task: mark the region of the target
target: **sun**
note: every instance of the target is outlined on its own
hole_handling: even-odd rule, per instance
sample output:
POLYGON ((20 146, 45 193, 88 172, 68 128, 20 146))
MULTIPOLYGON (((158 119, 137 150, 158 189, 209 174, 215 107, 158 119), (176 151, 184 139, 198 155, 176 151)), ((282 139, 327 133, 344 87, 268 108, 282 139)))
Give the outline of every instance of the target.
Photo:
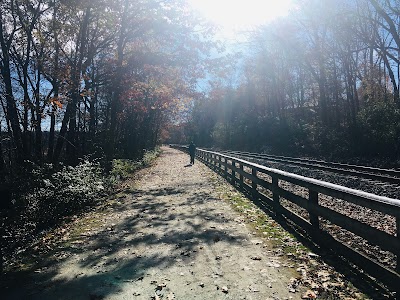
POLYGON ((220 26, 222 31, 229 32, 233 32, 243 30, 252 27, 270 22, 279 17, 287 15, 293 5, 292 0, 188 0, 194 9, 199 11, 204 17, 219 26, 220 26))

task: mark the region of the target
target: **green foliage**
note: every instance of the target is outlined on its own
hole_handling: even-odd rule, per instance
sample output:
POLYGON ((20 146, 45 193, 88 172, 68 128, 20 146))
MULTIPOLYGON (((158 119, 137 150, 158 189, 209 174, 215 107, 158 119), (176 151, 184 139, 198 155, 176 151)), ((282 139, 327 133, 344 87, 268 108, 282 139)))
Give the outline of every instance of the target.
POLYGON ((31 162, 27 162, 14 173, 10 181, 13 195, 13 207, 17 213, 13 217, 17 218, 19 222, 31 222, 36 227, 45 227, 58 222, 64 217, 70 215, 75 214, 85 207, 96 203, 111 190, 118 181, 126 179, 131 173, 143 167, 149 166, 160 153, 160 148, 152 151, 146 151, 142 159, 137 161, 133 161, 125 159, 113 160, 112 164, 113 168, 108 176, 106 176, 104 170, 98 162, 93 162, 86 160, 81 161, 77 166, 63 166, 56 170, 52 164, 47 164, 40 166, 31 162))
POLYGON ((105 194, 110 187, 108 181, 103 175, 100 165, 95 162, 83 161, 75 167, 65 166, 56 171, 52 165, 48 164, 41 167, 32 163, 29 163, 21 169, 14 181, 15 206, 23 213, 23 218, 27 218, 38 226, 44 226, 58 222, 61 217, 75 213, 84 207, 95 202, 101 195, 105 194))
POLYGON ((157 147, 153 150, 149 151, 145 151, 145 152, 142 159, 142 165, 145 167, 150 166, 159 155, 161 152, 160 148, 158 147, 157 147))
POLYGON ((114 159, 112 162, 112 168, 110 172, 110 178, 111 182, 115 183, 120 180, 124 180, 128 178, 133 172, 143 167, 146 167, 152 164, 152 163, 157 157, 160 153, 161 149, 157 147, 153 150, 145 151, 143 156, 141 160, 121 159, 114 159))
POLYGON ((227 146, 227 145, 229 142, 230 130, 229 132, 228 126, 220 122, 216 124, 215 125, 211 134, 215 146, 220 147, 227 146))
POLYGON ((391 155, 398 153, 400 142, 400 109, 396 108, 391 102, 375 102, 370 104, 360 111, 357 117, 357 133, 360 139, 359 147, 358 151, 363 152, 369 155, 374 155, 378 154, 391 155))
POLYGON ((112 162, 112 169, 110 173, 110 176, 112 181, 121 180, 128 178, 131 173, 140 168, 140 162, 131 160, 129 159, 114 159, 112 162))
POLYGON ((116 160, 112 161, 113 168, 111 172, 107 173, 100 163, 96 161, 83 160, 76 166, 55 166, 51 164, 45 164, 41 166, 26 160, 24 164, 14 169, 12 174, 7 174, 6 187, 11 190, 12 203, 9 208, 0 211, 0 217, 3 233, 8 239, 4 240, 2 250, 7 256, 13 255, 17 249, 30 243, 37 233, 48 229, 63 222, 71 217, 75 220, 77 215, 91 207, 101 204, 114 189, 121 179, 127 178, 129 174, 142 167, 149 166, 160 153, 160 149, 145 152, 142 159, 135 162, 127 160, 116 160))

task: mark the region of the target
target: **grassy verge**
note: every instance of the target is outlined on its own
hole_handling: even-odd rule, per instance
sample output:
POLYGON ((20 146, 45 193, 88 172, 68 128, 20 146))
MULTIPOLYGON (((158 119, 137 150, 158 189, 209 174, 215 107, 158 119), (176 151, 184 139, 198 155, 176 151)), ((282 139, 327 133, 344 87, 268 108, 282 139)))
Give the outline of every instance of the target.
POLYGON ((296 253, 302 253, 310 250, 299 242, 288 232, 271 217, 264 212, 242 193, 238 191, 224 180, 212 173, 212 181, 221 198, 230 204, 230 206, 242 216, 245 222, 257 236, 264 238, 270 242, 273 248, 281 249, 282 253, 290 256, 296 253))

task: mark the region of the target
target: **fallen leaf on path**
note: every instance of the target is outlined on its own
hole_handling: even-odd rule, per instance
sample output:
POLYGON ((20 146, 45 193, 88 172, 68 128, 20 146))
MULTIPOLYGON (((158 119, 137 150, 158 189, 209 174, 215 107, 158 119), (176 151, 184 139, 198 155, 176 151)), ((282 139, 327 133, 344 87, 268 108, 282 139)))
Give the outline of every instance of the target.
POLYGON ((288 286, 289 292, 294 293, 296 292, 296 288, 299 284, 299 280, 296 278, 292 277, 290 280, 290 282, 288 286))
POLYGON ((311 282, 310 287, 311 285, 311 289, 316 290, 320 289, 320 287, 317 283, 313 282, 311 282))
POLYGON ((221 289, 222 292, 224 293, 228 293, 228 291, 229 291, 227 286, 223 286, 221 289))
POLYGON ((158 284, 156 288, 156 290, 162 290, 165 286, 166 288, 166 284, 164 283, 160 283, 162 284, 158 284))
POLYGON ((251 243, 255 245, 259 245, 263 243, 261 240, 252 240, 251 243))
POLYGON ((260 290, 256 287, 250 286, 249 289, 250 292, 260 292, 260 290))
POLYGON ((170 300, 176 299, 175 298, 175 296, 173 292, 171 292, 171 293, 167 295, 167 299, 170 300))
POLYGON ((155 296, 152 298, 155 300, 161 300, 161 299, 156 293, 155 296))
POLYGON ((322 270, 324 271, 319 271, 317 274, 318 278, 323 282, 329 281, 331 276, 331 275, 328 271, 322 270))
POLYGON ((316 293, 311 290, 307 290, 302 296, 302 299, 316 299, 317 297, 316 293))
POLYGON ((309 252, 308 255, 310 257, 314 257, 315 258, 319 257, 319 255, 311 252, 309 252))
POLYGON ((256 260, 260 261, 262 258, 259 256, 252 256, 251 258, 252 260, 256 260))
POLYGON ((279 263, 275 262, 269 262, 268 261, 267 266, 271 267, 278 268, 281 266, 279 263))

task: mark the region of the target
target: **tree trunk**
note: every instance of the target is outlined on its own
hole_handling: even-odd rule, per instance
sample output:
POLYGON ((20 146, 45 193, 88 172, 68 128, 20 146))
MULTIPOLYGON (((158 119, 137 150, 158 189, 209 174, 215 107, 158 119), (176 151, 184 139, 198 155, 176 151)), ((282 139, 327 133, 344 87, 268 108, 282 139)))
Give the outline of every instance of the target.
POLYGON ((1 175, 5 169, 5 163, 3 154, 2 139, 2 129, 0 124, 0 178, 1 180, 1 175))
MULTIPOLYGON (((49 141, 47 157, 48 161, 53 161, 54 144, 55 138, 55 132, 56 114, 56 110, 53 104, 52 112, 51 110, 50 123, 49 141)), ((53 96, 56 97, 56 94, 53 96)))
POLYGON ((67 152, 68 160, 71 164, 75 164, 77 162, 76 139, 76 110, 80 95, 80 82, 82 70, 83 60, 84 59, 87 36, 87 31, 90 19, 91 8, 90 6, 86 8, 85 15, 81 26, 77 44, 76 53, 79 52, 79 56, 72 69, 71 101, 67 104, 67 108, 63 120, 53 157, 53 162, 57 163, 60 157, 69 124, 67 152))
POLYGON ((5 40, 4 37, 3 25, 0 21, 0 41, 2 52, 2 60, 1 73, 3 77, 3 81, 5 90, 6 107, 7 107, 6 117, 11 126, 12 131, 13 143, 15 144, 17 161, 22 162, 25 156, 22 140, 22 132, 20 127, 18 113, 15 99, 14 99, 11 79, 10 62, 9 56, 10 42, 5 40))
POLYGON ((107 155, 109 161, 114 157, 115 146, 116 140, 116 131, 118 119, 118 113, 120 109, 120 102, 121 88, 122 76, 123 54, 123 39, 121 38, 118 44, 118 58, 117 62, 115 79, 114 84, 114 91, 110 108, 110 126, 108 140, 108 144, 107 155))
POLYGON ((128 1, 125 1, 124 10, 122 14, 121 26, 118 39, 117 46, 117 62, 115 74, 114 87, 114 91, 110 108, 110 127, 108 135, 108 144, 106 152, 107 157, 110 162, 113 157, 115 149, 116 135, 116 131, 118 119, 118 114, 120 110, 120 99, 122 91, 123 66, 124 52, 126 30, 128 14, 128 1))
MULTIPOLYGON (((42 149, 42 129, 41 125, 42 119, 42 111, 40 103, 40 99, 41 73, 41 63, 39 58, 39 60, 37 74, 37 78, 35 96, 35 112, 36 116, 35 133, 35 153, 36 161, 40 163, 42 162, 42 154, 43 156, 42 149)), ((41 57, 43 57, 43 51, 42 49, 41 57)))

